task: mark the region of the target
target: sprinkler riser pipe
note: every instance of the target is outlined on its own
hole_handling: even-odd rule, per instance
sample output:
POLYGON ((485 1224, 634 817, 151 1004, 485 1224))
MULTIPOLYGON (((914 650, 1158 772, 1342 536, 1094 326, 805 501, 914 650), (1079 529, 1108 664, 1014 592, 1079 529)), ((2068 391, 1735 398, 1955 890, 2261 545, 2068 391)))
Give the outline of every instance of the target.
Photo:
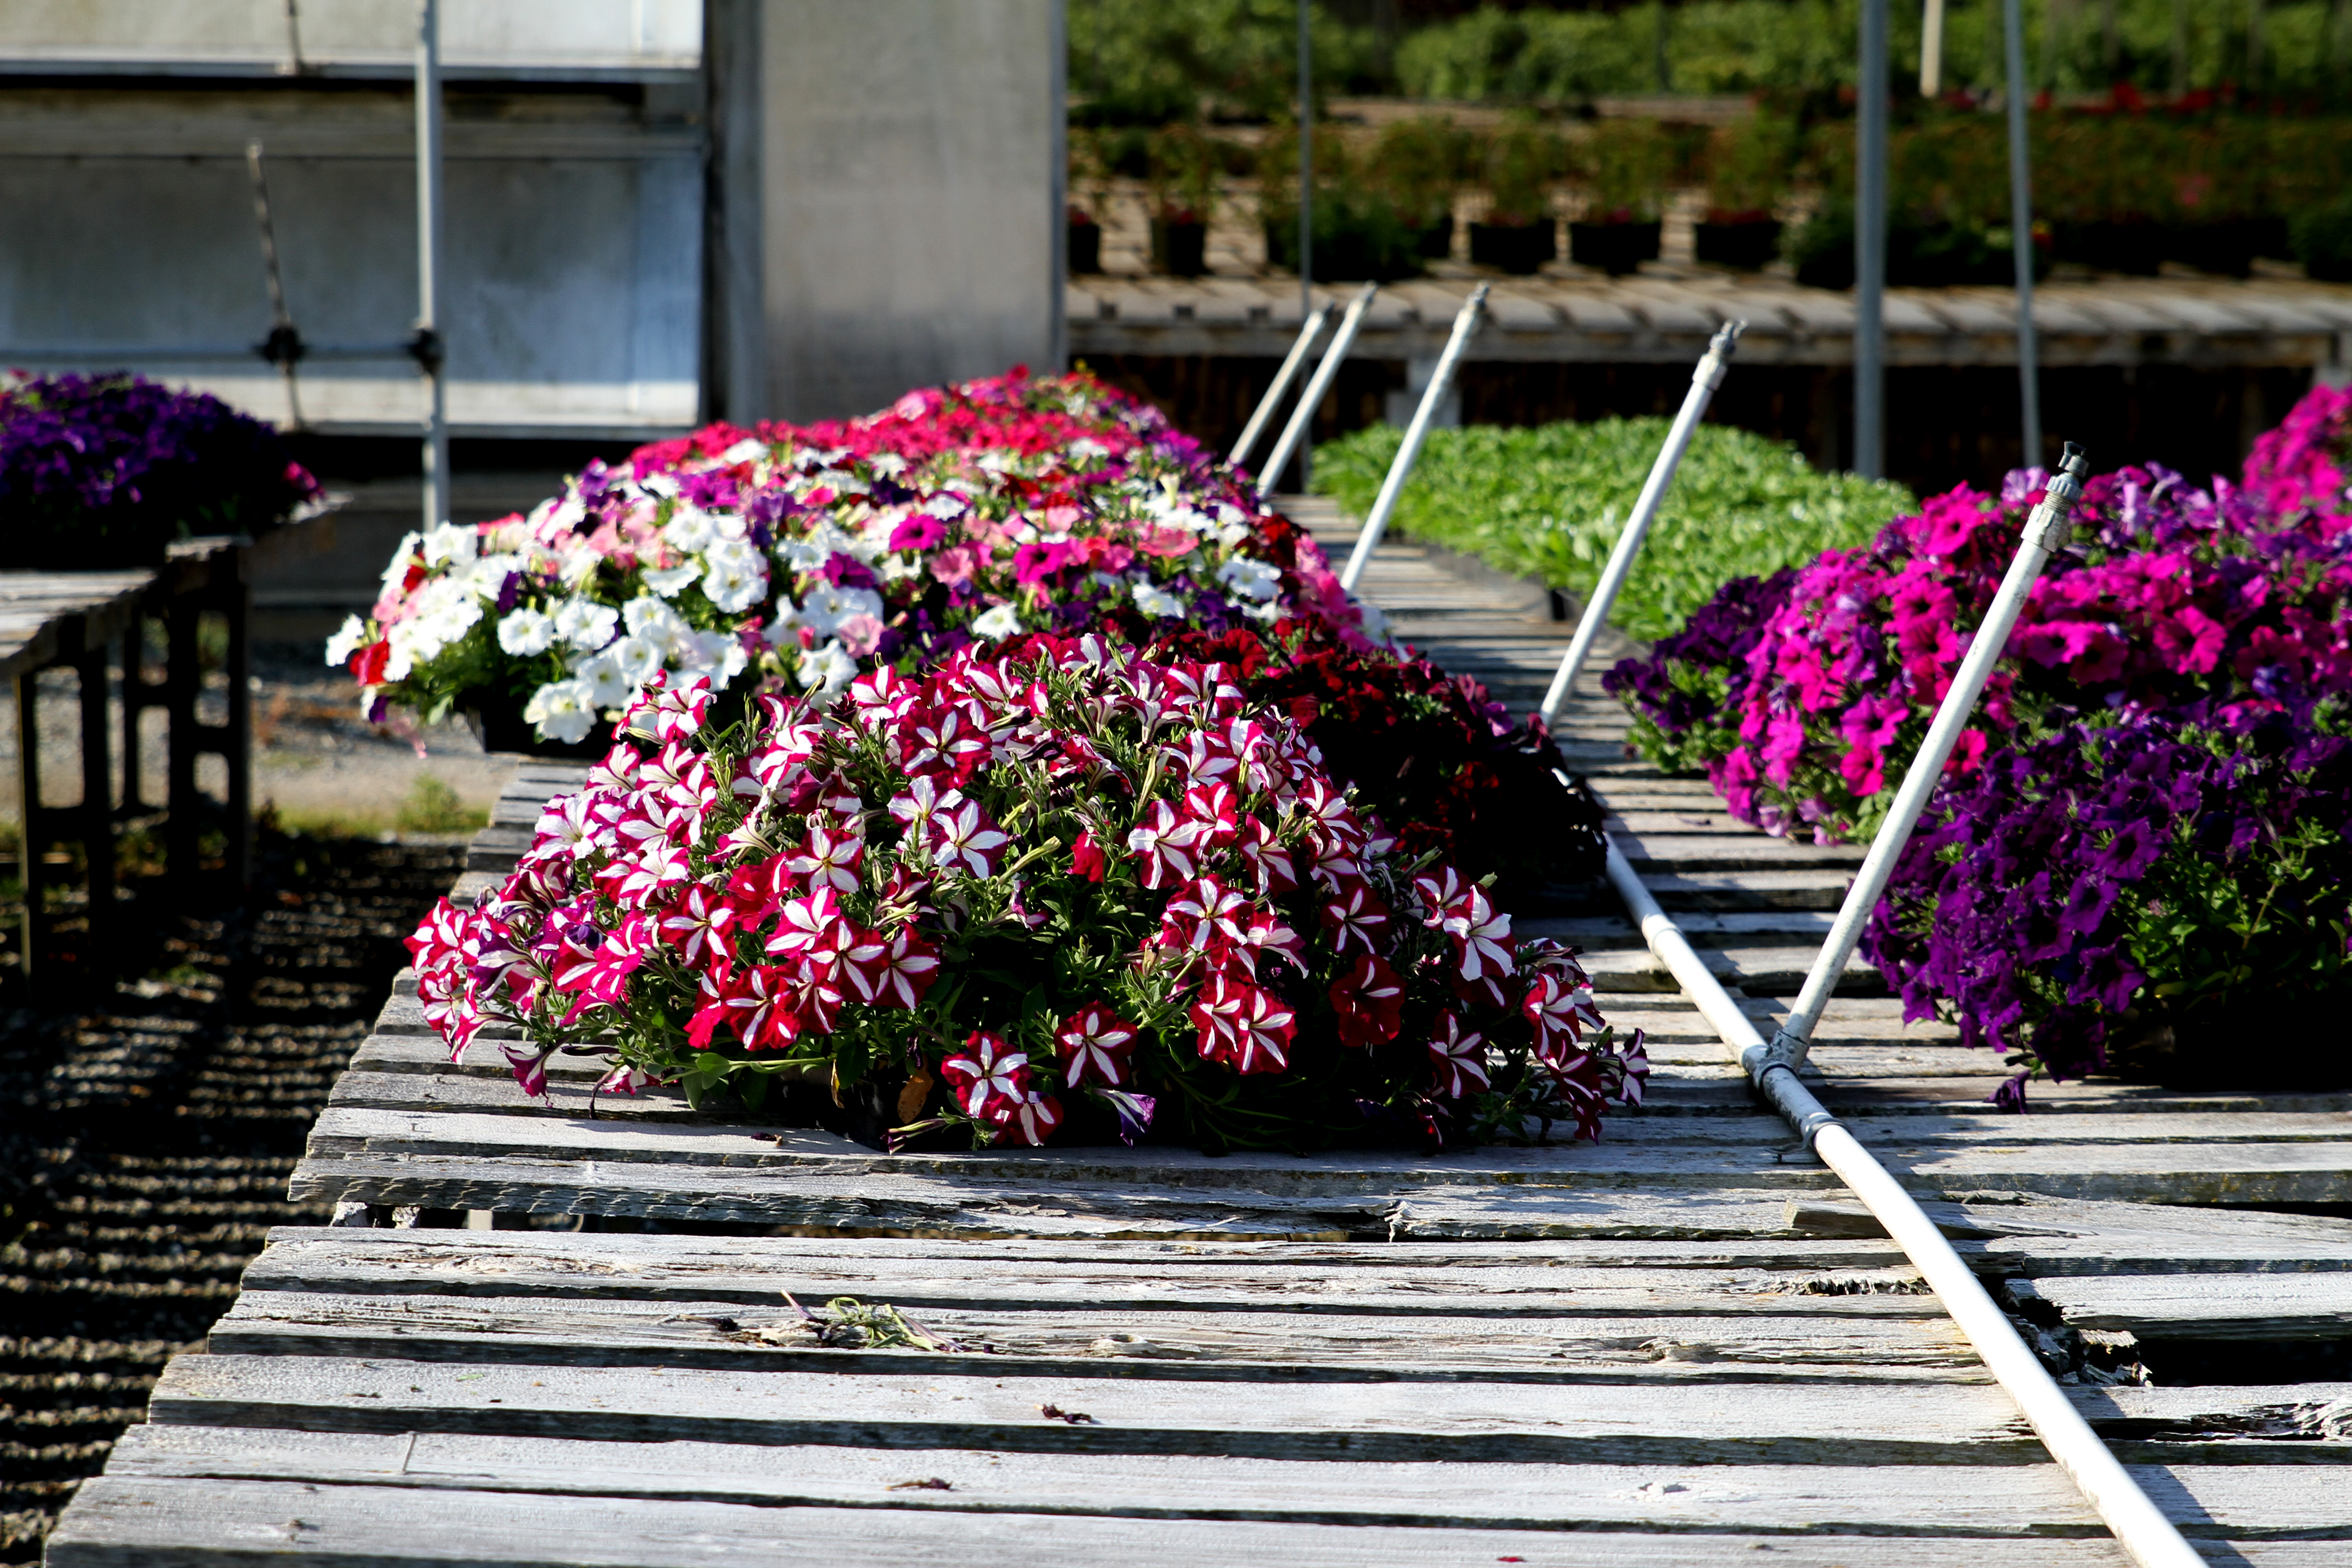
POLYGON ((2021 613, 2026 598, 2053 549, 2064 545, 2070 508, 2080 496, 2084 461, 2080 448, 2069 443, 2062 468, 2048 480, 2043 500, 2028 519, 2018 551, 1950 685, 1918 752, 1910 764, 1799 996, 1769 1050, 1770 1060, 1794 1068, 1804 1062, 1813 1029, 1933 791, 2021 613))
POLYGON ((1364 317, 1378 290, 1378 284, 1368 284, 1347 307, 1339 328, 1310 380, 1258 479, 1259 495, 1268 496, 1302 441, 1323 398, 1350 351, 1364 317))
POLYGON ((1327 303, 1311 310, 1268 389, 1260 401, 1228 457, 1229 466, 1242 467, 1273 417, 1315 342, 1328 320, 1334 307, 1327 303))
POLYGON ((1482 282, 1475 289, 1457 313, 1449 339, 1414 413, 1339 581, 1344 590, 1352 594, 1376 550, 1423 444, 1431 423, 1454 381, 1458 363, 1483 319, 1489 285, 1482 282))
POLYGON ((1552 722, 1591 652, 1649 529, 1713 395, 1723 382, 1745 321, 1737 319, 1720 326, 1694 371, 1691 386, 1580 617, 1578 628, 1538 711, 1547 724, 1552 722))

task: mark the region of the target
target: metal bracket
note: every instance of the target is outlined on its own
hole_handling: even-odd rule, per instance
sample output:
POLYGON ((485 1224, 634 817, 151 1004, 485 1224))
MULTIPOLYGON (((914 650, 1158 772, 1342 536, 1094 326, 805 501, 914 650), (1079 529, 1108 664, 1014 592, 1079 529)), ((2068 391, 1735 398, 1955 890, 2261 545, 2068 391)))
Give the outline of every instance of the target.
POLYGON ((2042 500, 2029 517, 2022 534, 2023 542, 2053 554, 2064 548, 2072 538, 2071 511, 2082 493, 2082 480, 2088 468, 2083 449, 2074 443, 2067 442, 2059 467, 2046 483, 2042 500))
POLYGON ((438 374, 445 359, 445 345, 440 333, 431 327, 419 327, 413 331, 405 344, 405 351, 426 374, 438 374))

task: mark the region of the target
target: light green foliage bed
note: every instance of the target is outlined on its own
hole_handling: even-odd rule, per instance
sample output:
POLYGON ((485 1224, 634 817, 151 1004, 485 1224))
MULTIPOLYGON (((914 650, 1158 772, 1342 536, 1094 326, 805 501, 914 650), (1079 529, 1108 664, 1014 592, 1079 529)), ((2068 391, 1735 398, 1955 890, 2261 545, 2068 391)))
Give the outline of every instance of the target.
MULTIPOLYGON (((1667 419, 1647 417, 1515 428, 1483 426, 1432 432, 1392 521, 1392 529, 1580 595, 1591 591, 1667 432, 1667 419)), ((1915 501, 1901 485, 1817 471, 1790 446, 1725 426, 1700 427, 1611 619, 1622 629, 1645 640, 1672 633, 1726 581, 1808 561, 1825 549, 1857 547, 1915 501)), ((1370 508, 1402 435, 1397 428, 1380 425, 1315 449, 1312 486, 1360 517, 1370 508)))

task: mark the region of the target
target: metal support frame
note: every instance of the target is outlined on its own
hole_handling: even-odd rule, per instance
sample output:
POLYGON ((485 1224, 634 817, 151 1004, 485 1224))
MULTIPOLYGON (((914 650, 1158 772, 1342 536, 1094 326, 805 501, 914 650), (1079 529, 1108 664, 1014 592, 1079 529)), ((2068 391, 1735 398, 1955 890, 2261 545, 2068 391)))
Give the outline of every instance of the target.
POLYGON ((1342 588, 1352 594, 1379 544, 1438 410, 1452 385, 1458 364, 1483 320, 1490 286, 1483 281, 1475 288, 1456 315, 1449 339, 1432 374, 1339 578, 1342 588))
POLYGON ((232 543, 200 560, 171 563, 150 590, 124 638, 122 648, 122 816, 135 816, 163 810, 166 875, 174 897, 190 892, 199 870, 199 835, 209 806, 195 784, 197 758, 207 753, 222 757, 226 773, 226 798, 220 807, 225 839, 224 871, 237 889, 249 885, 252 856, 250 747, 251 719, 249 620, 250 595, 246 546, 232 543), (224 661, 227 710, 224 725, 206 724, 200 720, 202 616, 209 611, 223 616, 227 630, 224 661), (141 714, 160 708, 166 713, 166 796, 159 803, 143 799, 141 714), (144 626, 151 618, 163 626, 166 659, 163 681, 150 683, 145 673, 144 626))
POLYGON ((2025 523, 2020 546, 1955 675, 1916 755, 1913 758, 1793 1007, 1766 1053, 1768 1066, 1801 1067, 1810 1049, 1811 1035, 1937 784, 2045 563, 2068 539, 2072 507, 2079 498, 2086 464, 2081 448, 2070 442, 2039 503, 2025 523))
POLYGON ((2030 142, 2028 139, 2024 47, 2021 0, 2002 0, 2006 83, 2004 95, 2010 163, 2012 242, 2017 317, 2017 342, 2024 467, 2039 466, 2042 459, 2042 437, 2038 384, 2038 346, 2033 318, 2033 291, 2030 142))
POLYGON ((1586 605, 1575 634, 1538 711, 1547 724, 1552 722, 1586 663, 1691 441, 1716 390, 1720 386, 1746 321, 1737 319, 1721 324, 1694 371, 1690 388, 1622 530, 1586 605))
POLYGON ((1884 299, 1887 235, 1888 130, 1888 0, 1861 0, 1855 209, 1856 309, 1853 344, 1853 471, 1867 478, 1882 478, 1885 466, 1885 358, 1884 299))
MULTIPOLYGON (((1376 283, 1367 283, 1344 311, 1340 323, 1258 479, 1260 494, 1270 494, 1295 452, 1299 448, 1325 395, 1349 354, 1365 315, 1379 290, 1376 283)), ((1302 463, 1302 485, 1306 477, 1302 463)))
POLYGON ((1309 310, 1300 331, 1228 456, 1228 464, 1237 468, 1244 464, 1275 416, 1335 307, 1328 302, 1309 310))
POLYGON ((22 881, 25 910, 20 961, 26 982, 40 989, 46 981, 45 956, 53 925, 47 905, 48 890, 64 879, 51 876, 46 856, 54 843, 79 842, 85 857, 87 950, 83 955, 83 973, 88 973, 111 941, 116 891, 112 788, 108 731, 109 658, 105 635, 93 635, 85 616, 68 616, 58 627, 58 656, 16 679, 19 731, 22 881), (54 806, 44 802, 41 777, 39 674, 52 668, 71 668, 79 678, 79 748, 81 754, 81 799, 76 805, 54 806))
POLYGON ((427 406, 423 453, 423 525, 428 529, 449 521, 450 480, 443 344, 439 323, 438 296, 443 232, 442 191, 442 113, 438 35, 438 0, 419 0, 415 96, 418 226, 419 313, 409 348, 426 380, 427 406))

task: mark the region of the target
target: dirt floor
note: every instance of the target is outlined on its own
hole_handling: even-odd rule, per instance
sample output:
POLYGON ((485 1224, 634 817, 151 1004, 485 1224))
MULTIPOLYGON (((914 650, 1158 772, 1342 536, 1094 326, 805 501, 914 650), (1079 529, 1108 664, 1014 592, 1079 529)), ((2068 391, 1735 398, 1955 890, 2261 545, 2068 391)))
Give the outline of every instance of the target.
MULTIPOLYGON (((137 973, 83 1008, 0 1015, 0 1564, 37 1563, 43 1536, 80 1478, 99 1470, 121 1429, 142 1417, 152 1383, 169 1354, 199 1341, 232 1300, 240 1272, 273 1225, 318 1222, 325 1216, 285 1202, 285 1183, 334 1077, 372 1023, 405 954, 397 943, 463 866, 456 845, 315 840, 270 834, 260 844, 255 892, 243 913, 208 919, 152 917, 138 925, 137 973)), ((323 760, 289 773, 333 784, 297 799, 362 803, 428 764, 320 722, 288 721, 285 732, 310 737, 323 760)))

